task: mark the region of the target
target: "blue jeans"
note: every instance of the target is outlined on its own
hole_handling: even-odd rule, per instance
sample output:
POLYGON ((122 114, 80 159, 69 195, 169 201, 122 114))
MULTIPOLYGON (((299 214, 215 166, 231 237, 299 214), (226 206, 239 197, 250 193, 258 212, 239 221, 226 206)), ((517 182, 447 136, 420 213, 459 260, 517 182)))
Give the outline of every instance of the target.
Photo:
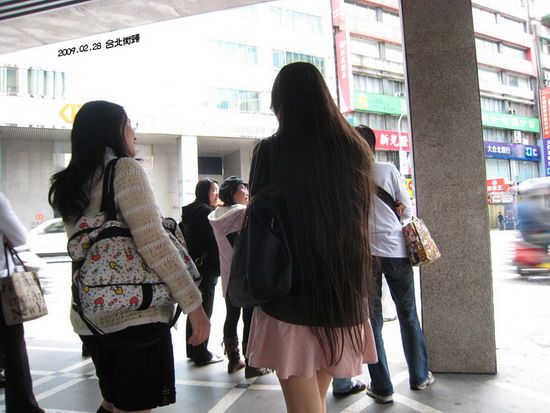
POLYGON ((354 380, 351 378, 333 378, 332 385, 333 392, 342 393, 344 393, 350 390, 354 385, 354 380))
POLYGON ((381 301, 382 273, 385 275, 392 298, 395 303, 400 327, 403 348, 409 372, 409 382, 412 387, 425 381, 428 376, 428 362, 424 336, 418 319, 415 300, 415 294, 413 272, 409 259, 402 258, 373 257, 375 261, 374 266, 375 289, 374 306, 375 313, 372 322, 379 363, 368 365, 371 381, 371 388, 376 394, 387 395, 393 394, 393 388, 387 362, 382 335, 383 319, 381 301))

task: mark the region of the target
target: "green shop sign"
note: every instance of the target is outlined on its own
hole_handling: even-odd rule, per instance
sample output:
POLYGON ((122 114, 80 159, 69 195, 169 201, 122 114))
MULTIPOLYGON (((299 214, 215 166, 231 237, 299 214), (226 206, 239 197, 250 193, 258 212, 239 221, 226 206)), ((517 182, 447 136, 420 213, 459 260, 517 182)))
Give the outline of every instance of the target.
POLYGON ((540 131, 540 123, 538 118, 533 118, 500 113, 482 111, 482 125, 488 127, 499 128, 529 132, 533 132, 535 133, 540 131))
POLYGON ((355 92, 354 107, 355 110, 360 110, 364 111, 381 113, 397 115, 406 114, 406 100, 402 97, 391 96, 365 92, 355 92))

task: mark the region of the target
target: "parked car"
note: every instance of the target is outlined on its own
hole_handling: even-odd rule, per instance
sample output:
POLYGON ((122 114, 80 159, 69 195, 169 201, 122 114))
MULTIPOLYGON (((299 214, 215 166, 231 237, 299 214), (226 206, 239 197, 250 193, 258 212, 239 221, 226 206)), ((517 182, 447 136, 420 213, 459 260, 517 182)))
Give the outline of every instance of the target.
POLYGON ((27 235, 27 244, 32 252, 41 257, 68 256, 67 249, 67 237, 64 225, 61 218, 55 218, 46 221, 40 224, 36 227, 30 230, 27 235))

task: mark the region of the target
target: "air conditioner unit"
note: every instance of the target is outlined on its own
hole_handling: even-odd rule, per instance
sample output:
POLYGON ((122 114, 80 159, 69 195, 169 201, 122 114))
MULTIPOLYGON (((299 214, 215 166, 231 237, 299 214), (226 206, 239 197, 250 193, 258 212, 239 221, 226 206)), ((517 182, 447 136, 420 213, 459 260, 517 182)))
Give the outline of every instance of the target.
POLYGON ((513 142, 516 143, 522 143, 522 135, 521 131, 513 131, 513 142))

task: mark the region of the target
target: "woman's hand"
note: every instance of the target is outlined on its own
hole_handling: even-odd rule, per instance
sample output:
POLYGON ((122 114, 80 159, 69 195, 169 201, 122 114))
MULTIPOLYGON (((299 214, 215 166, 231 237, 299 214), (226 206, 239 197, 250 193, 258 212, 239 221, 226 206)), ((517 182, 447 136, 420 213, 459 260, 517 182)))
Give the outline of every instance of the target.
POLYGON ((192 334, 188 341, 189 344, 193 346, 197 346, 207 340, 209 336, 210 332, 210 322, 203 309, 202 305, 188 314, 188 317, 192 327, 192 334))

